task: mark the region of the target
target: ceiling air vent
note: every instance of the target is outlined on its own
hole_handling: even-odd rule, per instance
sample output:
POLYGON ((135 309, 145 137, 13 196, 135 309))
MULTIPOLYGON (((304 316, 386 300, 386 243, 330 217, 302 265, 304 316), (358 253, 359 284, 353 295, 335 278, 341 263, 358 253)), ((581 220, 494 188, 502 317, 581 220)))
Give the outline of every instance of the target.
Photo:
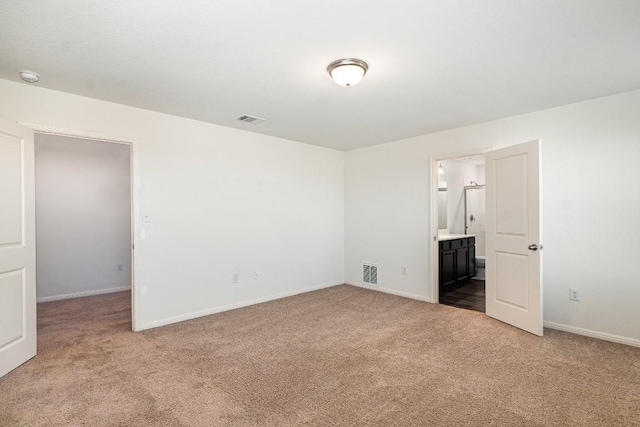
POLYGON ((243 115, 236 118, 237 121, 240 121, 251 124, 256 125, 265 121, 267 119, 260 118, 253 116, 247 115, 243 115))
POLYGON ((378 271, 379 267, 377 264, 363 263, 362 278, 363 284, 377 286, 378 284, 378 271))

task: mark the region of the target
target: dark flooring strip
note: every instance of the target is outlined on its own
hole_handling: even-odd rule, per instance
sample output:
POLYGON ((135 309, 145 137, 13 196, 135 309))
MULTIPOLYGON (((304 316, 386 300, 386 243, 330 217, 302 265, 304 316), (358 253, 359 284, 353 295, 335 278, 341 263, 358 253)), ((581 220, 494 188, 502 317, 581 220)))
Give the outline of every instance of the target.
POLYGON ((484 313, 486 312, 485 299, 485 281, 475 279, 471 279, 470 281, 455 288, 441 295, 440 296, 440 303, 447 305, 476 311, 484 313))

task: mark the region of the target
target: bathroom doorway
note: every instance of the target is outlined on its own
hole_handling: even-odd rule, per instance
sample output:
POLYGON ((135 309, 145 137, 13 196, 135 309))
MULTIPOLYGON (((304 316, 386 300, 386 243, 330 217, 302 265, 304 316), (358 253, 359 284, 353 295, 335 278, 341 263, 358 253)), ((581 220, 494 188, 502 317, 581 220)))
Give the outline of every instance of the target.
MULTIPOLYGON (((486 258, 484 295, 486 315, 538 336, 543 336, 542 269, 541 185, 540 139, 495 149, 483 149, 431 158, 430 196, 432 241, 431 264, 432 277, 430 302, 441 303, 441 296, 464 289, 463 286, 482 277, 482 265, 486 258), (465 169, 464 163, 474 163, 473 157, 483 158, 485 165, 477 164, 476 179, 472 178, 473 172, 454 173, 456 168, 465 169), (437 205, 442 188, 446 188, 447 224, 439 224, 440 211, 445 211, 437 205), (472 212, 474 203, 485 208, 481 217, 472 212), (484 203, 471 199, 486 192, 484 203), (476 235, 469 232, 477 221, 476 235), (467 204, 463 201, 467 192, 467 204), (486 191, 480 188, 484 183, 486 191), (484 249, 485 259, 481 254, 484 249)), ((462 296, 452 304, 462 306, 462 296)), ((480 295, 482 286, 478 283, 480 295)))
POLYGON ((438 262, 439 270, 438 291, 439 303, 459 308, 486 313, 485 280, 485 165, 483 153, 438 161, 438 190, 437 194, 438 212, 438 262))

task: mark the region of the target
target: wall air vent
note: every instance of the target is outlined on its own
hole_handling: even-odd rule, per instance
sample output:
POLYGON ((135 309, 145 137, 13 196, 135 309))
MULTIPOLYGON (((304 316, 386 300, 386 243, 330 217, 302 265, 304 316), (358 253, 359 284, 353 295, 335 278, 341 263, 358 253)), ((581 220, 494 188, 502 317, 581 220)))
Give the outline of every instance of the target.
POLYGON ((243 115, 238 117, 234 120, 240 121, 251 124, 256 125, 265 121, 267 119, 260 118, 253 116, 247 115, 243 115))
POLYGON ((379 265, 375 264, 367 263, 363 263, 362 276, 362 280, 363 284, 367 285, 378 286, 378 275, 379 265))

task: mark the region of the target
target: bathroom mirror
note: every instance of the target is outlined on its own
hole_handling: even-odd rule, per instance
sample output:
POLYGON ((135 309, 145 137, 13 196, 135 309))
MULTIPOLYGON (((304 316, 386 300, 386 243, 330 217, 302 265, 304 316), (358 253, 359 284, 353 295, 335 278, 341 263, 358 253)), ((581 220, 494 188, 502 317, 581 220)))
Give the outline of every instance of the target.
POLYGON ((438 229, 442 230, 447 228, 447 193, 446 182, 440 182, 438 186, 438 193, 437 197, 438 209, 438 229))

